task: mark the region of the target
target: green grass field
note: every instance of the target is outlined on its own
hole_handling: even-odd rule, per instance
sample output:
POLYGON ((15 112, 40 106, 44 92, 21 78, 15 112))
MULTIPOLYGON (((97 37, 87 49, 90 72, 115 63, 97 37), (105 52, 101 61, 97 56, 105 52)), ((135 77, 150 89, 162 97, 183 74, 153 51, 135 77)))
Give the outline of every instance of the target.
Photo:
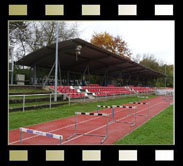
MULTIPOLYGON (((76 111, 81 112, 90 112, 96 110, 96 107, 98 104, 103 105, 114 105, 125 104, 131 102, 136 101, 139 99, 138 98, 134 96, 132 97, 128 97, 122 98, 112 99, 105 101, 99 101, 91 103, 73 103, 69 106, 70 105, 64 105, 57 107, 56 107, 49 109, 50 108, 44 109, 33 110, 22 112, 23 111, 9 113, 9 130, 25 126, 32 125, 40 123, 58 119, 74 115, 76 111)), ((154 97, 156 96, 150 95, 148 96, 150 97, 154 97)))
POLYGON ((141 144, 173 144, 173 105, 171 105, 163 111, 143 125, 122 139, 114 143, 115 144, 120 144, 127 145, 131 144, 136 145, 141 144))

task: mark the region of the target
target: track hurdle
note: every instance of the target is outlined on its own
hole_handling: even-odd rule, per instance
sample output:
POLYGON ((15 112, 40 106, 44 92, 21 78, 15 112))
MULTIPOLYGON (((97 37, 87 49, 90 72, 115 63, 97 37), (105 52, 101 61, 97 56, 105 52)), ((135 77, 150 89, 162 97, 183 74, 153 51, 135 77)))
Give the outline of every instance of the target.
POLYGON ((98 114, 99 112, 99 108, 114 108, 111 106, 99 105, 97 105, 97 110, 96 110, 98 114))
POLYGON ((146 115, 142 114, 136 114, 139 116, 143 116, 148 117, 149 115, 150 108, 149 103, 150 102, 130 102, 130 104, 141 104, 139 105, 147 104, 148 106, 146 115))
POLYGON ((148 104, 148 108, 147 113, 146 115, 142 114, 138 114, 138 116, 143 116, 148 117, 149 115, 150 110, 150 106, 149 97, 147 96, 136 96, 140 99, 140 98, 147 99, 148 99, 148 102, 140 102, 140 100, 138 100, 139 101, 135 103, 134 101, 134 104, 148 104))
POLYGON ((131 127, 135 125, 136 123, 136 117, 137 107, 135 106, 131 106, 117 105, 113 105, 112 108, 113 106, 113 119, 112 117, 113 121, 114 121, 118 123, 127 123, 131 124, 131 127), (132 122, 128 121, 114 120, 114 112, 115 112, 114 108, 117 108, 115 107, 120 108, 128 108, 129 109, 128 111, 128 115, 125 117, 127 117, 132 114, 129 114, 129 111, 131 109, 135 109, 134 117, 134 121, 132 122))
POLYGON ((97 105, 97 113, 99 113, 99 108, 112 108, 112 119, 114 119, 114 107, 112 106, 101 105, 97 105))
POLYGON ((66 140, 70 140, 72 138, 77 135, 89 136, 93 136, 104 137, 100 143, 102 144, 107 139, 108 135, 108 126, 109 118, 109 114, 99 113, 93 113, 79 112, 75 112, 75 125, 74 132, 71 136, 66 139, 66 140), (96 116, 102 116, 106 117, 107 121, 106 119, 106 134, 104 135, 92 134, 78 133, 77 130, 77 115, 81 115, 96 116))
MULTIPOLYGON (((112 108, 112 121, 110 122, 114 122, 115 120, 114 121, 115 111, 115 107, 122 108, 128 108, 128 113, 126 117, 127 117, 131 115, 130 110, 132 107, 133 109, 136 108, 132 106, 128 106, 120 105, 121 106, 117 105, 118 106, 114 105, 110 106, 101 105, 97 105, 97 114, 99 112, 99 108, 102 108, 100 107, 105 108, 112 108)), ((134 121, 135 121, 136 124, 136 116, 134 121)))
POLYGON ((22 144, 23 131, 24 132, 29 133, 42 136, 46 136, 52 138, 59 139, 59 144, 61 145, 62 144, 63 136, 61 135, 54 134, 46 132, 39 131, 25 128, 21 128, 19 129, 20 131, 20 144, 22 144))

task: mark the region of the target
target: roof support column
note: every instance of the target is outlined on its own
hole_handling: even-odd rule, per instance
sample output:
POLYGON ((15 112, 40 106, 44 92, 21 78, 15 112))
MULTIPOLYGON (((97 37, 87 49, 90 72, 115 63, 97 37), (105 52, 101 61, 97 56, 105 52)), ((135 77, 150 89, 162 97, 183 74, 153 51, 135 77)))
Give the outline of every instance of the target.
POLYGON ((102 85, 107 85, 108 79, 108 67, 107 67, 104 74, 102 82, 102 85))
POLYGON ((121 70, 119 74, 121 75, 119 75, 120 81, 120 86, 123 86, 123 72, 121 70))
POLYGON ((128 85, 131 85, 131 74, 129 74, 128 81, 128 85))
POLYGON ((70 71, 67 71, 67 85, 69 85, 70 79, 70 71))
POLYGON ((136 80, 136 85, 138 85, 139 81, 139 75, 137 73, 136 80))
POLYGON ((58 32, 59 28, 58 30, 59 26, 58 21, 57 23, 56 29, 57 33, 56 42, 56 47, 55 62, 55 81, 54 94, 55 92, 54 97, 54 101, 57 102, 57 90, 58 76, 58 32))
POLYGON ((36 65, 34 65, 33 68, 33 85, 36 85, 37 84, 36 75, 36 65))
POLYGON ((89 63, 88 66, 88 76, 89 86, 90 84, 90 74, 89 67, 89 63))
POLYGON ((43 83, 44 87, 46 85, 49 78, 52 72, 54 67, 55 67, 55 61, 54 64, 53 64, 51 69, 47 77, 46 78, 45 82, 43 83))
POLYGON ((90 85, 90 75, 89 68, 89 64, 87 64, 84 70, 82 78, 83 81, 86 81, 86 76, 85 78, 87 72, 88 75, 88 81, 90 85))

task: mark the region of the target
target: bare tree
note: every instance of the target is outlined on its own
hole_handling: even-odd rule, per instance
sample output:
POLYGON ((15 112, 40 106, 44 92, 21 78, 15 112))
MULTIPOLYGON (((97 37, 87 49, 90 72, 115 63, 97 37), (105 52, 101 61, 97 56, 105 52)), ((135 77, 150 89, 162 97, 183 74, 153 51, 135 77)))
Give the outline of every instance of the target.
MULTIPOLYGON (((17 59, 19 59, 31 52, 41 48, 45 46, 48 46, 56 42, 56 22, 52 22, 42 21, 41 22, 33 21, 27 22, 29 21, 22 22, 18 21, 20 22, 10 22, 9 25, 9 43, 15 47, 14 51, 14 55, 15 55, 17 59)), ((78 26, 76 23, 70 24, 65 23, 67 22, 60 22, 59 25, 59 41, 67 40, 70 39, 75 38, 79 36, 78 26)))

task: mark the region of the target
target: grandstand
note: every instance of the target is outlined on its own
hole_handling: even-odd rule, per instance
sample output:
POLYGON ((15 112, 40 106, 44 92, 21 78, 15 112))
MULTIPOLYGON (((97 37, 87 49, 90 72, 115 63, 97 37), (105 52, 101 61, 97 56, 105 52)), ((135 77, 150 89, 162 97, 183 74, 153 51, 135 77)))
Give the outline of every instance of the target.
MULTIPOLYGON (((150 93, 154 91, 153 88, 145 87, 136 87, 132 86, 128 87, 129 86, 121 87, 117 87, 113 85, 105 86, 100 86, 97 84, 90 84, 92 85, 84 86, 75 87, 71 86, 58 86, 57 88, 57 92, 60 93, 64 94, 68 97, 73 98, 78 98, 87 97, 90 95, 94 96, 92 97, 99 96, 107 96, 122 95, 137 94, 146 93, 150 93)), ((54 90, 54 86, 49 86, 51 90, 54 90)))
MULTIPOLYGON (((134 85, 134 84, 138 85, 140 82, 144 87, 148 80, 156 78, 165 77, 166 75, 146 67, 135 62, 129 59, 115 54, 102 48, 96 46, 81 39, 75 39, 59 42, 58 47, 58 59, 59 78, 58 85, 88 86, 86 85, 94 86, 98 84, 104 86, 112 85, 119 86, 134 85), (100 77, 100 81, 95 83, 91 82, 91 76, 94 75, 100 77), (81 54, 76 56, 76 48, 78 45, 82 46, 81 54)), ((31 84, 36 85, 36 84, 45 85, 53 85, 53 80, 51 76, 53 69, 55 66, 55 44, 42 48, 27 55, 22 58, 15 63, 17 65, 26 66, 30 67, 30 69, 32 76, 32 80, 31 84), (45 69, 49 69, 50 71, 45 78, 38 78, 39 72, 39 68, 45 69)))
POLYGON ((55 44, 42 48, 25 56, 16 62, 15 65, 26 66, 30 68, 30 82, 28 86, 25 94, 26 85, 16 86, 14 85, 9 87, 15 89, 19 87, 20 92, 15 94, 9 93, 9 111, 18 111, 22 110, 21 118, 16 114, 9 114, 10 118, 9 144, 58 144, 58 139, 60 140, 59 144, 98 144, 100 143, 111 144, 120 139, 158 114, 172 103, 172 97, 163 97, 161 96, 164 91, 146 83, 150 80, 167 76, 124 57, 119 56, 111 52, 93 45, 81 39, 70 40, 59 42, 58 47, 58 81, 57 85, 58 101, 52 101, 55 94, 54 75, 53 70, 55 66, 55 44), (26 114, 23 110, 34 110, 38 108, 43 108, 39 111, 32 111, 31 114, 26 114), (77 46, 82 46, 81 54, 76 56, 76 50, 77 46), (44 77, 40 77, 39 70, 48 71, 44 77), (160 93, 160 96, 151 95, 160 93), (101 141, 99 137, 105 137, 101 141), (72 104, 71 102, 79 102, 79 103, 72 104), (90 101, 87 103, 82 104, 82 102, 90 101), (12 108, 19 105, 19 108, 12 108), (30 126, 25 129, 24 126, 30 126), (94 138, 89 137, 94 135, 94 138), (32 106, 31 103, 35 102, 32 106), (73 136, 80 135, 77 137, 73 136))
MULTIPOLYGON (((154 89, 147 86, 147 81, 156 78, 165 77, 165 75, 161 73, 146 67, 135 62, 129 59, 115 54, 102 48, 96 46, 81 39, 75 39, 59 42, 58 47, 58 70, 58 77, 59 75, 58 82, 57 92, 66 95, 66 97, 75 98, 91 97, 100 96, 108 96, 146 93, 151 93, 154 89), (82 46, 81 53, 76 57, 76 50, 77 46, 82 46), (97 76, 99 79, 94 84, 91 80, 91 76, 97 76)), ((53 70, 55 66, 55 44, 51 45, 38 50, 27 55, 15 63, 16 65, 29 66, 31 73, 30 84, 35 85, 41 85, 44 87, 46 86, 53 91, 54 87, 53 70), (45 69, 45 70, 49 69, 51 71, 44 77, 39 77, 39 69, 45 69)))

